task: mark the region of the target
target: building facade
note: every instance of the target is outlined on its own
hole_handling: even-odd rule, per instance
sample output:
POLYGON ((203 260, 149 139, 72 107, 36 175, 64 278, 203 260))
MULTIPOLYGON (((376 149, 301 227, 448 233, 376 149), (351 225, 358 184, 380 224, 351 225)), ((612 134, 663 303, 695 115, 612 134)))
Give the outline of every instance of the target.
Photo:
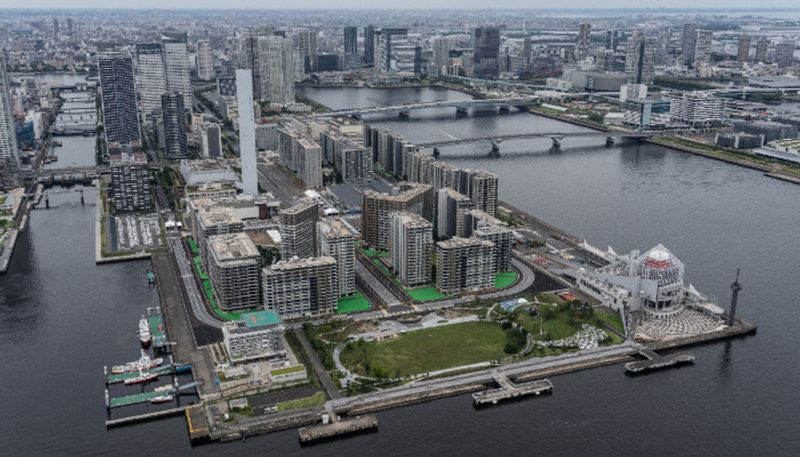
POLYGON ((261 256, 255 245, 248 235, 241 233, 214 235, 208 238, 208 269, 220 308, 224 310, 229 310, 258 307, 262 304, 261 283, 261 256))
POLYGON ((192 108, 193 93, 191 85, 189 59, 187 43, 187 36, 186 32, 164 32, 162 35, 162 43, 165 66, 166 84, 166 90, 170 92, 178 92, 182 94, 183 99, 183 105, 187 110, 192 108))
POLYGON ((433 236, 433 225, 417 214, 404 212, 389 213, 388 224, 388 242, 389 260, 396 275, 406 286, 416 286, 430 283, 432 270, 433 236))
POLYGON ((277 311, 283 318, 289 318, 330 314, 335 310, 337 301, 336 261, 333 257, 325 256, 314 258, 283 260, 263 269, 262 273, 263 287, 263 301, 266 309, 277 311))
POLYGON ((152 198, 150 186, 150 172, 146 156, 137 142, 131 148, 131 144, 121 145, 114 143, 109 146, 111 181, 110 198, 116 212, 144 211, 152 208, 152 198))
POLYGON ((172 159, 179 159, 188 157, 188 143, 186 129, 186 114, 184 104, 185 98, 182 93, 174 92, 169 92, 162 95, 161 99, 162 103, 162 115, 164 132, 165 152, 166 157, 172 159))
POLYGON ((282 240, 281 247, 281 255, 283 259, 290 259, 296 257, 303 259, 317 256, 318 252, 316 228, 319 217, 319 205, 310 199, 305 199, 299 203, 289 208, 280 211, 279 217, 280 221, 280 231, 282 240))
POLYGON ((362 191, 362 212, 361 217, 362 227, 361 232, 363 241, 376 250, 388 250, 388 233, 386 229, 388 225, 389 215, 394 212, 408 212, 420 215, 428 221, 432 218, 432 201, 430 186, 421 184, 405 185, 405 190, 401 190, 395 195, 368 190, 362 191))
POLYGON ((8 190, 19 186, 19 153, 17 143, 13 117, 12 117, 10 93, 6 71, 5 60, 2 52, 0 52, 0 189, 8 190))
POLYGON ((213 50, 211 42, 205 38, 197 41, 197 70, 198 78, 202 80, 209 81, 213 80, 215 76, 213 54, 213 50))
POLYGON ((100 82, 104 132, 108 143, 114 142, 123 144, 141 140, 138 112, 136 102, 136 95, 132 59, 129 55, 117 52, 101 53, 98 57, 98 66, 100 82))
POLYGON ((336 220, 326 220, 318 223, 318 245, 321 256, 333 257, 336 261, 336 272, 337 296, 345 296, 350 295, 356 292, 355 283, 355 252, 354 235, 350 229, 342 221, 336 220))
POLYGON ((449 240, 438 242, 436 248, 437 255, 436 266, 436 286, 439 291, 446 294, 483 289, 493 287, 494 281, 494 264, 493 251, 494 245, 491 241, 474 238, 460 238, 456 237, 449 240))
POLYGON ((137 88, 139 96, 140 108, 144 119, 151 117, 153 113, 161 108, 161 97, 166 91, 166 78, 162 45, 159 43, 145 43, 136 45, 137 58, 137 88))

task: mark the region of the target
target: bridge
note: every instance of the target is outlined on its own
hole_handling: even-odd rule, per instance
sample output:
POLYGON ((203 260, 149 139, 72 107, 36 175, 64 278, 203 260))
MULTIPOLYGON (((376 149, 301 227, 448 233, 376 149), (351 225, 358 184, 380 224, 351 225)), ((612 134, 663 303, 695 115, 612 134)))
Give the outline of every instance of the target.
POLYGON ((553 98, 582 98, 588 96, 596 96, 617 95, 619 92, 576 92, 574 93, 544 94, 484 99, 454 100, 423 102, 417 102, 400 105, 345 109, 313 114, 311 117, 323 118, 328 117, 337 117, 356 116, 397 112, 402 116, 407 117, 410 111, 414 110, 434 108, 455 108, 460 113, 466 113, 467 108, 498 107, 502 110, 537 102, 553 98))
POLYGON ((36 181, 41 184, 47 187, 55 185, 68 185, 80 183, 89 184, 96 179, 98 179, 101 175, 110 173, 110 166, 76 166, 74 167, 68 167, 57 169, 43 169, 38 172, 36 181))
POLYGON ((434 148, 467 144, 479 142, 491 142, 494 148, 499 148, 499 144, 503 141, 508 140, 533 139, 540 138, 549 138, 553 140, 554 145, 559 144, 562 139, 566 137, 596 137, 605 138, 612 142, 615 137, 624 138, 647 138, 657 135, 662 135, 666 132, 660 131, 579 131, 577 132, 556 132, 534 133, 525 133, 466 138, 458 138, 419 143, 415 143, 415 146, 422 148, 434 148))

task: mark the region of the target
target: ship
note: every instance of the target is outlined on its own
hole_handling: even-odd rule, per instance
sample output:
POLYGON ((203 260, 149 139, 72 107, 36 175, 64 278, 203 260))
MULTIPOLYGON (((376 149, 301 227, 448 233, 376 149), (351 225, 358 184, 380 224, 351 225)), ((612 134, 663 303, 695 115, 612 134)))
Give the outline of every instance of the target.
POLYGON ((140 359, 121 365, 113 366, 111 370, 111 374, 118 374, 137 371, 146 370, 160 366, 163 362, 163 358, 152 359, 143 349, 140 359))
POLYGON ((142 346, 146 348, 150 346, 151 340, 151 333, 148 321, 146 317, 143 314, 139 322, 139 338, 142 346))
POLYGON ((153 398, 149 401, 152 403, 164 403, 172 401, 174 399, 174 395, 171 393, 173 390, 173 386, 170 384, 154 388, 154 392, 159 392, 163 393, 163 394, 153 398))
POLYGON ((158 374, 147 371, 142 371, 140 370, 138 375, 134 377, 123 380, 125 385, 131 385, 149 382, 157 378, 158 374))

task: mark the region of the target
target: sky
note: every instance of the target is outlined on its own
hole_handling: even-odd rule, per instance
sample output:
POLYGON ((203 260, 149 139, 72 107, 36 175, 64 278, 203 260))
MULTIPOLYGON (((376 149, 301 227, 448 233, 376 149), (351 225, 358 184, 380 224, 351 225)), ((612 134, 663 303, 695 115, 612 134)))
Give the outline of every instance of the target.
POLYGON ((290 2, 283 0, 134 0, 34 0, 30 2, 21 2, 17 0, 0 0, 0 8, 21 8, 54 9, 91 8, 186 8, 194 9, 207 8, 238 8, 275 9, 298 8, 318 9, 345 8, 371 9, 378 8, 397 8, 401 3, 403 8, 434 8, 438 9, 457 8, 481 9, 489 7, 493 9, 512 8, 653 8, 799 8, 800 4, 797 0, 770 0, 759 2, 748 0, 607 0, 600 2, 593 0, 560 0, 556 2, 549 0, 494 0, 490 2, 483 0, 438 0, 434 2, 427 0, 405 0, 401 2, 394 0, 294 0, 290 2))

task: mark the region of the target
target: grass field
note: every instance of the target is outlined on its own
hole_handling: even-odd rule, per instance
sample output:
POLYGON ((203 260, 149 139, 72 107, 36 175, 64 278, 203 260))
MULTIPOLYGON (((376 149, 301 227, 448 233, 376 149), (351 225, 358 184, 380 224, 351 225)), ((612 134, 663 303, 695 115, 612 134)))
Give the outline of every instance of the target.
POLYGON ((613 311, 595 311, 594 314, 597 319, 602 322, 617 330, 621 333, 624 333, 624 328, 621 317, 619 312, 613 311))
POLYGON ((282 411, 312 407, 324 404, 326 400, 325 394, 322 392, 316 392, 314 395, 294 400, 291 400, 277 404, 278 411, 282 411))
POLYGON ((525 311, 521 310, 517 312, 517 322, 521 325, 535 338, 539 340, 556 340, 569 337, 581 330, 581 327, 584 322, 575 318, 567 305, 551 306, 545 305, 540 307, 539 315, 531 316, 525 311))
POLYGON ((357 373, 377 377, 395 377, 428 372, 453 367, 498 359, 506 355, 503 348, 513 340, 513 334, 503 329, 499 324, 491 322, 468 322, 406 333, 392 339, 378 342, 362 342, 348 344, 342 352, 341 359, 345 366, 357 373))
POLYGON ((503 289, 509 287, 514 284, 517 280, 518 275, 516 271, 509 271, 505 272, 500 272, 495 275, 494 284, 495 289, 503 289))
POLYGON ((418 302, 422 302, 445 299, 450 297, 450 295, 443 294, 437 290, 435 286, 428 286, 430 287, 414 288, 405 288, 405 290, 408 294, 413 300, 418 302))
POLYGON ((339 314, 345 314, 355 312, 368 310, 370 307, 369 301, 365 298, 361 292, 358 291, 351 296, 338 298, 336 313, 339 314))

